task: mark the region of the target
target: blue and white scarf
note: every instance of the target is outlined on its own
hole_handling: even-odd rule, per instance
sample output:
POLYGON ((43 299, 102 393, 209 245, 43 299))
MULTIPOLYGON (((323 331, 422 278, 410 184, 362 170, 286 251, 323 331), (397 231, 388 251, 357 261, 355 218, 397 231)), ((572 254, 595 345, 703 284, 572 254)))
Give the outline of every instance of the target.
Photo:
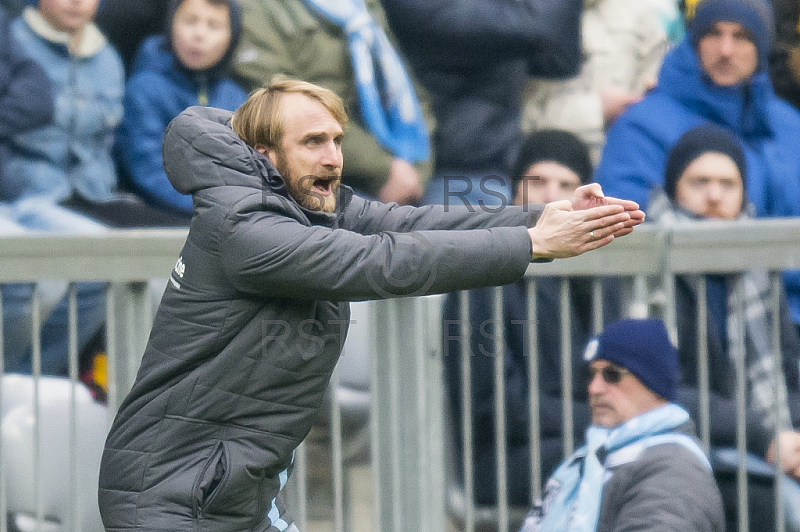
POLYGON ((684 434, 671 431, 689 420, 689 414, 673 402, 661 407, 638 416, 613 429, 591 426, 587 431, 587 444, 579 449, 559 467, 547 483, 545 499, 540 507, 535 508, 527 517, 520 532, 595 532, 597 525, 604 484, 610 477, 606 464, 620 461, 624 455, 634 459, 647 447, 668 443, 680 444, 692 451, 707 468, 711 469, 705 454, 693 438, 684 434), (597 454, 602 449, 606 457, 605 464, 601 464, 597 454))
POLYGON ((428 133, 415 91, 400 58, 383 31, 370 15, 363 0, 305 0, 308 6, 342 29, 347 35, 359 98, 362 118, 378 142, 397 157, 413 163, 428 159, 430 152, 428 133))

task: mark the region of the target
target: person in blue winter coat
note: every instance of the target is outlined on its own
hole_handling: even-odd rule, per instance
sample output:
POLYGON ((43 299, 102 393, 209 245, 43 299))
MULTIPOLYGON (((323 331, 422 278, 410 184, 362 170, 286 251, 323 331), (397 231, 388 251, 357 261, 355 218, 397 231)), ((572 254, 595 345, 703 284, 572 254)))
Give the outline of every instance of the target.
MULTIPOLYGON (((800 166, 797 162, 797 148, 800 144, 800 111, 774 94, 767 67, 774 30, 772 8, 766 0, 701 0, 688 24, 688 32, 684 40, 666 56, 659 75, 658 86, 641 101, 621 116, 610 129, 600 163, 596 169, 594 178, 608 194, 636 201, 646 210, 652 196, 661 192, 668 152, 684 133, 698 126, 713 123, 734 134, 742 144, 748 177, 747 197, 754 207, 756 216, 800 216, 800 166)), ((793 322, 800 325, 800 271, 786 273, 785 282, 793 322)))
POLYGON ((161 146, 165 128, 171 120, 187 107, 198 105, 210 106, 232 111, 245 101, 247 93, 227 76, 227 68, 241 32, 240 11, 236 0, 172 0, 169 5, 168 25, 165 34, 148 38, 142 44, 137 55, 131 76, 126 84, 125 113, 118 133, 117 148, 121 166, 133 190, 150 203, 176 213, 190 215, 192 211, 192 196, 178 193, 169 182, 163 168, 161 146))
POLYGON ((595 173, 595 179, 608 193, 632 199, 647 209, 652 192, 662 189, 664 168, 669 150, 685 132, 697 126, 711 122, 733 133, 743 144, 749 177, 747 194, 758 215, 789 215, 783 202, 796 197, 800 186, 800 166, 795 163, 796 148, 800 142, 800 113, 789 104, 775 96, 767 70, 767 62, 773 35, 772 11, 769 3, 762 0, 703 0, 697 5, 695 17, 689 21, 689 32, 683 41, 666 56, 661 69, 657 87, 638 104, 630 108, 610 129, 601 161, 595 173))

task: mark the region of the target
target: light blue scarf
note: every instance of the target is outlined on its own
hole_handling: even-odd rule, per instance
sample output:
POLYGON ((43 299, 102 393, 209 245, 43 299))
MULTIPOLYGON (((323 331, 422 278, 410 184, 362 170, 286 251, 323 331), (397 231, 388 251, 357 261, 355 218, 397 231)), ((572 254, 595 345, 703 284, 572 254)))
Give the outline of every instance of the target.
POLYGON ((363 0, 305 0, 307 5, 333 23, 342 28, 348 38, 352 64, 359 95, 361 116, 378 142, 397 157, 413 163, 427 160, 430 152, 428 133, 414 89, 400 58, 383 31, 369 14, 363 0))
POLYGON ((537 508, 528 515, 520 532, 595 532, 597 525, 604 484, 608 480, 607 465, 637 456, 645 448, 666 443, 680 444, 692 451, 710 471, 710 465, 704 453, 694 439, 684 434, 670 432, 675 428, 689 420, 689 415, 684 409, 673 403, 664 406, 640 415, 613 429, 592 426, 587 431, 587 444, 578 450, 557 469, 547 483, 545 500, 541 508, 537 508), (600 463, 597 452, 605 449, 605 464, 600 463))

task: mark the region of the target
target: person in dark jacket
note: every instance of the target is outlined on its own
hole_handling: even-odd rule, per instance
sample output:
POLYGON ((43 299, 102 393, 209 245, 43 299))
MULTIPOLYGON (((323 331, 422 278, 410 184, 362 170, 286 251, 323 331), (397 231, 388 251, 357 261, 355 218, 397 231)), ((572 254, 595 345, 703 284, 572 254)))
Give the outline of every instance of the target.
POLYGON ((694 434, 694 426, 688 412, 676 403, 679 374, 677 351, 670 341, 663 321, 626 319, 607 325, 601 334, 587 344, 584 354, 588 372, 588 391, 592 425, 586 430, 586 444, 565 460, 547 482, 543 503, 529 514, 521 532, 608 532, 618 530, 652 531, 723 532, 725 525, 720 494, 712 476, 709 462, 694 434))
MULTIPOLYGON (((772 339, 773 288, 766 271, 752 270, 738 276, 718 274, 704 276, 707 314, 706 345, 709 363, 711 459, 722 490, 730 525, 737 523, 736 462, 735 456, 737 417, 735 394, 735 360, 742 358, 747 365, 747 445, 750 480, 748 484, 751 530, 774 531, 774 499, 772 466, 767 461, 774 461, 776 448, 780 449, 782 466, 787 476, 782 478, 788 530, 799 530, 800 521, 800 486, 795 480, 800 477, 800 433, 795 429, 800 401, 800 340, 791 321, 783 289, 779 295, 780 344, 774 347, 772 339), (735 289, 739 284, 745 291, 744 353, 739 348, 735 289), (776 348, 780 351, 784 366, 776 378, 773 359, 776 348), (779 435, 779 446, 774 443, 776 430, 779 435)), ((750 217, 746 194, 747 172, 744 154, 738 140, 729 132, 711 123, 686 132, 671 150, 666 164, 664 193, 651 203, 650 215, 654 222, 666 225, 706 219, 733 221, 750 217)), ((702 294, 699 275, 677 277, 675 283, 678 344, 683 380, 679 394, 681 403, 696 416, 700 413, 698 372, 700 339, 697 330, 698 305, 702 294)))
POLYGON ((800 3, 796 0, 771 0, 775 14, 775 42, 770 58, 770 74, 776 95, 787 100, 800 110, 800 3))
MULTIPOLYGON (((564 427, 562 397, 562 315, 569 312, 573 411, 571 422, 573 440, 580 440, 590 420, 585 387, 579 378, 582 349, 594 333, 594 319, 598 318, 601 324, 612 321, 621 315, 611 280, 604 281, 602 316, 595 316, 592 279, 574 277, 568 281, 570 296, 568 311, 562 309, 562 280, 555 277, 536 277, 535 282, 536 296, 537 352, 529 352, 527 327, 534 310, 528 308, 527 284, 524 279, 503 287, 503 321, 506 343, 503 355, 505 362, 505 396, 507 436, 507 474, 509 502, 515 505, 527 505, 530 501, 530 385, 528 377, 529 356, 536 356, 538 361, 538 379, 540 442, 540 472, 545 475, 551 473, 563 458, 564 427)), ((495 350, 494 303, 493 288, 469 291, 471 403, 473 416, 472 431, 474 466, 474 497, 477 504, 494 504, 497 498, 494 396, 494 380, 486 377, 494 373, 495 350)), ((593 169, 588 145, 570 131, 548 129, 529 134, 525 139, 512 175, 515 205, 538 204, 568 200, 579 186, 590 181, 593 169)), ((462 442, 462 341, 460 293, 446 295, 443 311, 443 334, 445 378, 457 436, 455 441, 457 453, 463 453, 462 442)))
POLYGON ((117 133, 116 148, 123 172, 133 190, 151 204, 174 213, 189 216, 193 210, 191 196, 179 193, 173 188, 164 172, 161 149, 164 132, 169 122, 183 110, 193 105, 205 105, 233 111, 245 101, 247 93, 226 75, 241 32, 240 11, 236 0, 170 0, 168 24, 165 35, 147 38, 139 50, 131 76, 126 83, 123 120, 117 133))
POLYGON ((508 178, 522 140, 521 126, 522 90, 529 76, 552 78, 567 77, 578 73, 581 60, 580 25, 583 0, 523 0, 512 2, 496 0, 382 0, 386 15, 401 47, 421 82, 431 95, 437 128, 433 141, 434 153, 434 175, 427 186, 423 201, 427 203, 458 204, 467 201, 477 208, 479 201, 510 204, 512 194, 508 178))
POLYGON ((609 243, 643 221, 644 215, 633 203, 604 197, 596 184, 580 188, 569 202, 523 208, 509 208, 497 213, 402 206, 365 200, 341 183, 343 161, 341 147, 347 117, 341 99, 329 90, 303 81, 280 80, 254 92, 235 113, 195 106, 178 115, 165 132, 164 167, 176 190, 193 195, 195 209, 188 235, 162 299, 136 381, 120 407, 107 439, 100 472, 99 503, 106 530, 196 531, 235 532, 296 530, 279 496, 290 474, 295 449, 305 438, 318 412, 346 336, 350 301, 417 295, 509 283, 521 277, 532 260, 571 256, 609 243))
POLYGON ((9 19, 5 10, 0 7, 0 173, 2 173, 9 148, 8 144, 13 136, 35 129, 49 123, 53 116, 53 101, 50 82, 43 68, 35 61, 21 51, 11 32, 9 19))

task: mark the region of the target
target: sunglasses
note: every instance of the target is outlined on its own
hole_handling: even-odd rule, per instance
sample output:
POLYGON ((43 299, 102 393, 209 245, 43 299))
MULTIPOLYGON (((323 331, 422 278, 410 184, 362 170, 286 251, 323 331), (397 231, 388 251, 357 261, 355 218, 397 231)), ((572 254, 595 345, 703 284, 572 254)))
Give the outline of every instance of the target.
POLYGON ((607 366, 600 369, 594 368, 590 366, 586 368, 586 374, 588 382, 592 382, 599 371, 599 373, 606 384, 618 384, 625 375, 631 374, 630 371, 614 366, 607 366))

